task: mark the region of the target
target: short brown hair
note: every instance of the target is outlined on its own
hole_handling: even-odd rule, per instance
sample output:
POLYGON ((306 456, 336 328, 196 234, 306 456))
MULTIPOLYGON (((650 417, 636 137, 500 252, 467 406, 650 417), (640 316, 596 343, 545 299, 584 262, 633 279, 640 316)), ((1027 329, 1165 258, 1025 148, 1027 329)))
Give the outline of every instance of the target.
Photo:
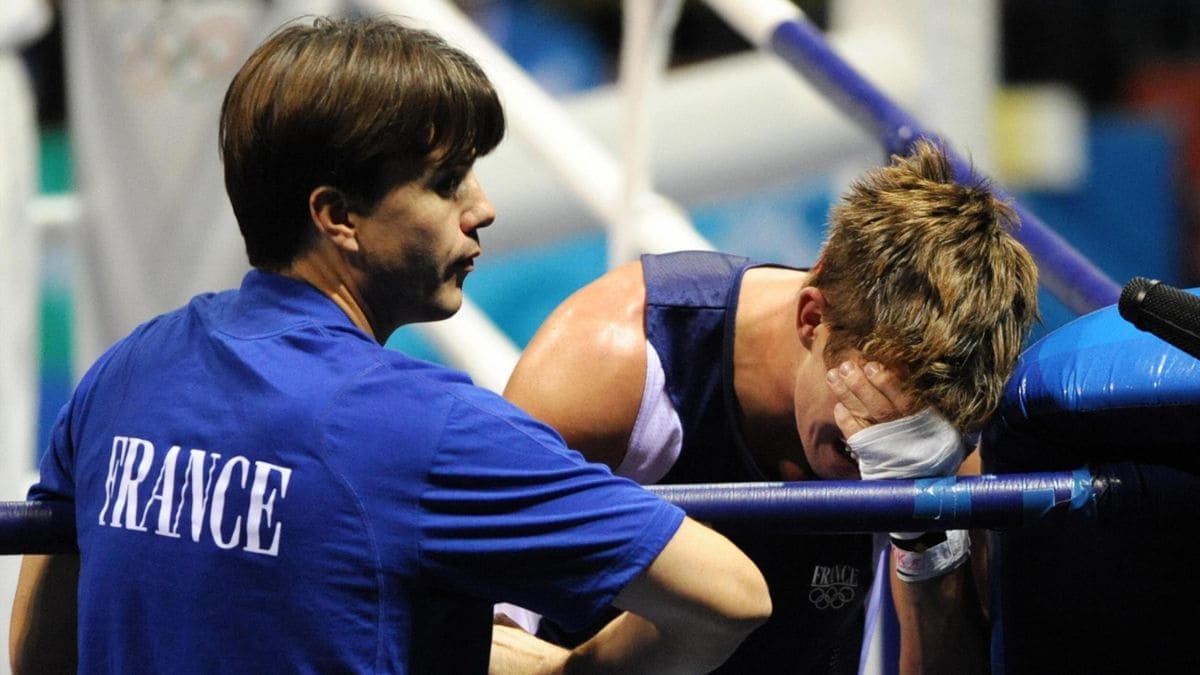
POLYGON ((977 431, 996 408, 1031 325, 1037 320, 1037 267, 1029 254, 1010 232, 1019 224, 1014 211, 994 195, 985 182, 956 183, 948 157, 933 142, 919 140, 908 157, 893 156, 891 164, 868 172, 855 182, 831 212, 830 232, 810 284, 823 292, 827 302, 826 318, 832 334, 824 357, 830 362, 849 349, 859 349, 867 358, 901 369, 912 392, 922 403, 935 407, 964 432, 977 431))
POLYGON ((434 35, 382 18, 343 20, 317 18, 309 25, 293 24, 278 30, 256 49, 231 82, 221 109, 220 142, 226 186, 252 265, 270 270, 285 267, 312 242, 307 199, 313 188, 328 184, 341 190, 355 210, 370 212, 391 187, 413 180, 431 168, 467 165, 494 148, 504 135, 505 122, 499 98, 477 62, 434 35))

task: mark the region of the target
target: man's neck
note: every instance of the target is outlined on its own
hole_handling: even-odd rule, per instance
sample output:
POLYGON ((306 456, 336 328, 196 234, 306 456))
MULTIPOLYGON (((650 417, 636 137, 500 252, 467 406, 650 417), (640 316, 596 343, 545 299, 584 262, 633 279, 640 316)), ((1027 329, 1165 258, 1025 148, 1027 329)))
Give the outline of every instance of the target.
POLYGON ((327 296, 350 318, 353 323, 377 341, 381 340, 371 321, 369 312, 351 272, 337 255, 319 248, 301 255, 286 268, 282 269, 280 273, 291 278, 306 282, 327 296))
POLYGON ((742 424, 743 436, 759 464, 772 475, 778 461, 802 453, 794 412, 794 389, 796 368, 807 355, 798 337, 795 324, 799 291, 806 277, 805 273, 775 268, 757 268, 747 272, 742 285, 735 322, 733 368, 734 389, 743 415, 742 424))
POLYGON ((762 418, 793 418, 795 372, 805 354, 795 326, 799 291, 805 278, 803 272, 773 268, 755 268, 746 273, 740 293, 734 333, 734 385, 739 401, 747 415, 762 418))

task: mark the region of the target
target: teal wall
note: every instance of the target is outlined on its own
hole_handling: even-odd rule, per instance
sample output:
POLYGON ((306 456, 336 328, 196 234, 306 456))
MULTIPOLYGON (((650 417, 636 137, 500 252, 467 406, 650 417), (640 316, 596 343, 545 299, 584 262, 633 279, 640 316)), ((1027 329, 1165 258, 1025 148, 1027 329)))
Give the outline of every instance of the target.
MULTIPOLYGON (((38 433, 33 456, 39 456, 58 410, 67 399, 73 384, 71 361, 72 310, 70 256, 64 242, 50 240, 44 253, 41 278, 40 333, 40 379, 38 433)), ((66 132, 60 129, 47 129, 41 134, 40 179, 41 192, 46 195, 67 194, 74 189, 70 160, 69 141, 66 132)))

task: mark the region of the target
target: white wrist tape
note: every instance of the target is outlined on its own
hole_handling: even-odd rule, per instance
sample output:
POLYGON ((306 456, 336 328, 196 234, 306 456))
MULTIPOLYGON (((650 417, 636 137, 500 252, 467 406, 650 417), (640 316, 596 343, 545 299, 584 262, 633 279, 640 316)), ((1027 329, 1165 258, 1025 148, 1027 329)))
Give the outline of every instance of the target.
POLYGON ((498 603, 493 606, 493 619, 503 615, 510 621, 530 634, 536 634, 539 628, 542 616, 532 611, 507 603, 498 603))
POLYGON ((950 530, 945 532, 947 540, 923 550, 906 550, 902 541, 897 541, 894 537, 892 548, 898 577, 904 582, 918 582, 942 576, 958 567, 969 555, 969 536, 966 530, 950 530))
POLYGON ((862 479, 903 479, 948 476, 956 473, 965 455, 966 446, 963 439, 954 427, 934 409, 927 407, 919 412, 896 420, 872 425, 857 432, 847 439, 847 445, 858 459, 862 479))

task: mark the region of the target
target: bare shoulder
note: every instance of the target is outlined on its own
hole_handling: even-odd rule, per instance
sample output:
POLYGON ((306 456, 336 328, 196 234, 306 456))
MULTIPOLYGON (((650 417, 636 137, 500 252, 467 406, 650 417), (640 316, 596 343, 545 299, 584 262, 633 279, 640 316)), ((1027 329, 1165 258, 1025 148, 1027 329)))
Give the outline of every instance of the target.
POLYGON ((624 454, 641 399, 646 367, 644 321, 645 291, 640 262, 631 262, 614 269, 574 293, 550 314, 526 347, 505 389, 505 397, 535 417, 557 429, 571 446, 595 461, 617 465, 624 454))
POLYGON ((543 351, 566 349, 566 357, 582 357, 590 354, 603 355, 610 359, 619 358, 644 349, 644 328, 645 288, 639 261, 619 266, 585 286, 570 296, 552 312, 536 333, 525 350, 524 360, 539 356, 543 351))
POLYGON ((622 265, 606 273, 582 288, 564 301, 551 317, 563 311, 581 314, 608 322, 617 322, 635 324, 640 332, 645 304, 645 285, 640 261, 633 261, 622 265))

